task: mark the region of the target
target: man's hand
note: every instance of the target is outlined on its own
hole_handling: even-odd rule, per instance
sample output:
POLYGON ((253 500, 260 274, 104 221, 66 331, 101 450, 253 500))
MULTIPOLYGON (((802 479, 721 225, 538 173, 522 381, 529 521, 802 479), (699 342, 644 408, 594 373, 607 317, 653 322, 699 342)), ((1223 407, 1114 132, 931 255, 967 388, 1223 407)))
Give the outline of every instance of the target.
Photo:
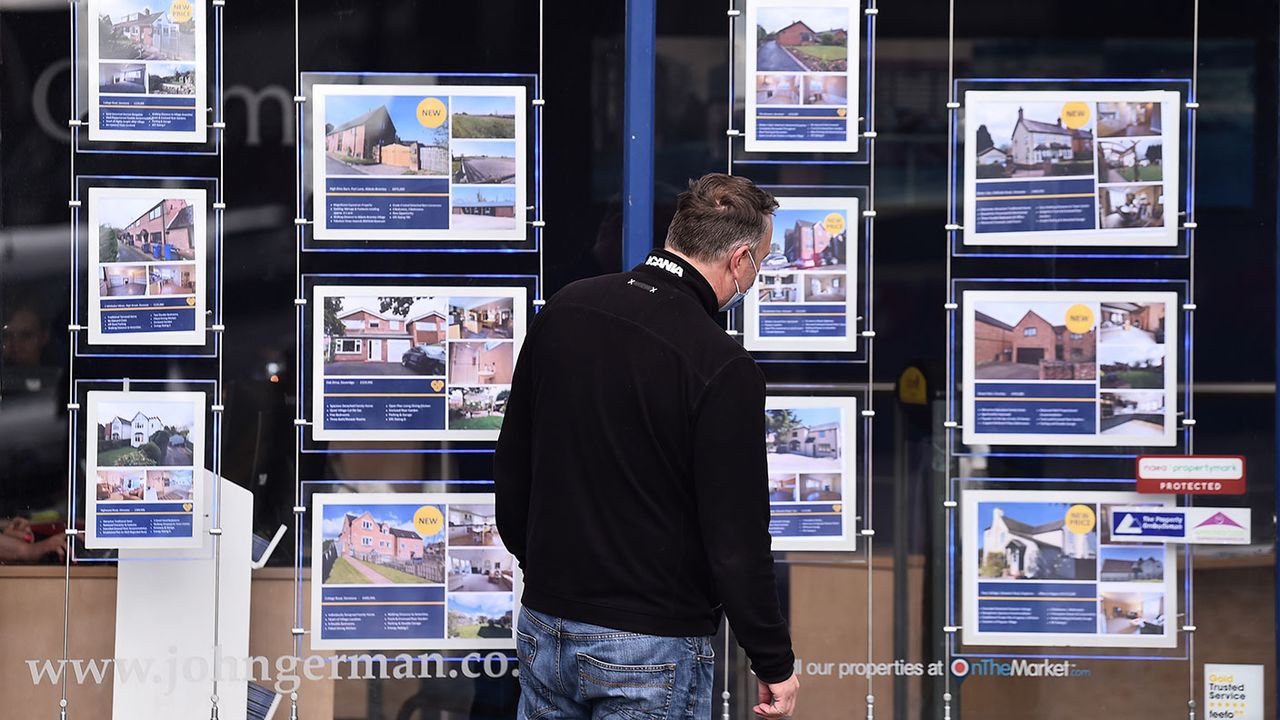
POLYGON ((777 720, 790 717, 794 711, 799 685, 797 677, 793 674, 790 678, 780 683, 766 683, 760 680, 758 690, 759 704, 753 708, 754 713, 759 717, 769 720, 777 720))

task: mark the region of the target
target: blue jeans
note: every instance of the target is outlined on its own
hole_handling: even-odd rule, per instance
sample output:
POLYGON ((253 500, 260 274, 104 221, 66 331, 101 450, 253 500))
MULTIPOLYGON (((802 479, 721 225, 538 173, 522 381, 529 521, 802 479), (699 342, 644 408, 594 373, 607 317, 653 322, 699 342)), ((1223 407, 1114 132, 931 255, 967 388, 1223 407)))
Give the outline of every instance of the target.
POLYGON ((522 607, 517 624, 517 653, 519 660, 521 694, 517 719, 522 720, 598 720, 615 719, 664 720, 708 720, 711 716, 714 658, 711 637, 662 637, 627 632, 566 620, 522 607))

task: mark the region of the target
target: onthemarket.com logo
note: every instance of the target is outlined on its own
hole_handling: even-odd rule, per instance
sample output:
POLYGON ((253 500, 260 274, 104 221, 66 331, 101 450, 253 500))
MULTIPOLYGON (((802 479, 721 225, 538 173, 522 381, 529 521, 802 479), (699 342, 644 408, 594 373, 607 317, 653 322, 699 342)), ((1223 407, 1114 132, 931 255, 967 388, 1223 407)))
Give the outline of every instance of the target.
POLYGON ((1059 678, 1076 677, 1091 677, 1091 669, 1079 667, 1077 663, 1065 660, 1061 661, 1014 659, 1003 661, 990 658, 984 658, 971 661, 963 658, 956 658, 951 663, 950 668, 953 675, 959 678, 963 678, 969 675, 979 676, 1012 677, 1059 678))
POLYGON ((125 684, 149 684, 163 689, 163 694, 169 694, 181 683, 246 681, 270 685, 280 694, 296 692, 304 679, 314 681, 353 679, 393 679, 488 678, 519 677, 517 660, 501 652, 473 653, 461 657, 447 658, 437 653, 414 655, 403 653, 390 657, 380 654, 321 656, 280 656, 272 663, 269 658, 258 656, 246 658, 223 657, 215 652, 212 658, 191 656, 178 658, 175 647, 170 657, 162 659, 148 658, 137 659, 115 658, 56 660, 48 659, 26 659, 33 685, 72 683, 78 685, 101 685, 115 681, 125 684))

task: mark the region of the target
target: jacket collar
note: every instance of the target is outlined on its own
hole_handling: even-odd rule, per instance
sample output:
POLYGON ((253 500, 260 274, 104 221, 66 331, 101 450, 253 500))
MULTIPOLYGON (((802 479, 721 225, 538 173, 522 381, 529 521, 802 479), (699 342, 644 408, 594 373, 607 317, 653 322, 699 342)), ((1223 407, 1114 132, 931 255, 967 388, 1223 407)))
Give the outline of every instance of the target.
POLYGON ((713 318, 720 313, 714 290, 704 276, 691 264, 679 256, 664 249, 653 249, 642 264, 636 266, 633 271, 650 277, 663 278, 694 297, 713 318))

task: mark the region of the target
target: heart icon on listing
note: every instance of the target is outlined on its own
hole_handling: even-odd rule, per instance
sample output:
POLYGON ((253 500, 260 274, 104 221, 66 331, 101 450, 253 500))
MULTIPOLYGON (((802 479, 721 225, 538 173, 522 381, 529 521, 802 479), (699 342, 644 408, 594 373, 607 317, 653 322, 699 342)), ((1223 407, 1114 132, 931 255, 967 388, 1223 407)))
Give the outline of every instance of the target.
POLYGON ((445 384, 443 380, 437 380, 432 380, 431 387, 435 392, 439 392, 443 389, 445 384))

